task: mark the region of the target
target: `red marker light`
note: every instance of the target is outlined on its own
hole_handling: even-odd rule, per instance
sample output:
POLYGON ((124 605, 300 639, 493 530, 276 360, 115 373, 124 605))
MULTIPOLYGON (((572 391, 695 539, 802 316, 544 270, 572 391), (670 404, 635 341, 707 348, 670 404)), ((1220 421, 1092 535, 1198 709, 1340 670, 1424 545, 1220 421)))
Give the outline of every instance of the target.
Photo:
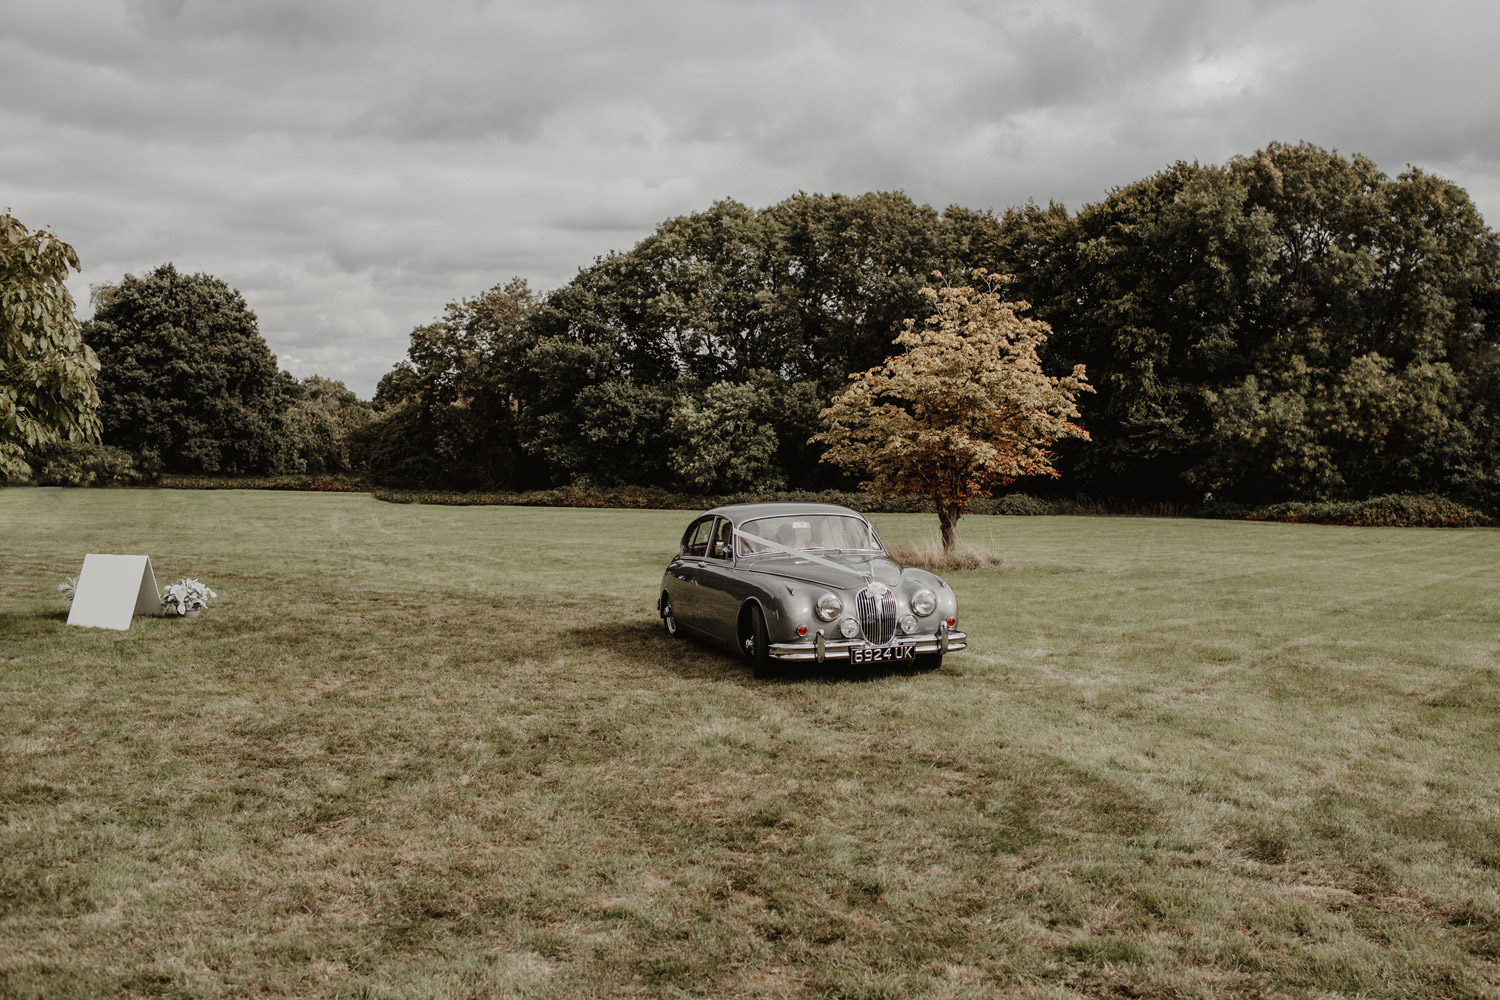
POLYGON ((946 623, 950 628, 956 626, 956 619, 952 617, 948 618, 946 623))
POLYGON ((800 625, 797 629, 797 633, 799 637, 806 637, 808 630, 805 625, 800 625))

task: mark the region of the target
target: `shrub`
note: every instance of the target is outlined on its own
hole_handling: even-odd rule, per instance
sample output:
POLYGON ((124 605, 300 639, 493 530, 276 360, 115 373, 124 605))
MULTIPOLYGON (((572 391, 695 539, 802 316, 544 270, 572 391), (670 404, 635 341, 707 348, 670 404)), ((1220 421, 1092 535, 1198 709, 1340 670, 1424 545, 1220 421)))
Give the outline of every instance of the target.
MULTIPOLYGON (((1257 509, 1220 502, 1208 503, 1195 513, 1173 503, 1133 504, 1079 498, 1050 500, 1019 493, 976 501, 970 512, 977 515, 1040 516, 1059 515, 1125 515, 1171 517, 1199 516, 1212 518, 1369 526, 1462 527, 1491 525, 1494 520, 1475 508, 1438 496, 1389 495, 1360 501, 1290 502, 1257 509)), ((871 514, 932 512, 930 501, 909 497, 878 501, 862 493, 839 491, 758 491, 708 496, 673 491, 658 487, 623 487, 608 489, 576 485, 528 492, 468 492, 374 488, 374 497, 387 502, 466 506, 493 505, 680 510, 699 511, 723 505, 771 502, 831 503, 871 514)), ((171 476, 163 478, 162 485, 186 488, 358 489, 358 485, 325 477, 276 477, 272 479, 206 479, 171 476)), ((948 568, 981 568, 963 565, 948 568)))
POLYGON ((396 503, 415 503, 456 506, 486 506, 491 505, 647 509, 699 510, 715 506, 720 502, 714 498, 677 493, 659 487, 624 487, 617 489, 592 489, 576 485, 536 491, 503 491, 469 492, 398 489, 379 487, 372 490, 372 495, 379 500, 396 503))
POLYGON ((1019 516, 1045 516, 1060 513, 1056 503, 1040 499, 1024 493, 1014 493, 977 501, 971 508, 971 512, 977 514, 1019 516))
MULTIPOLYGON (((577 483, 569 486, 529 491, 450 491, 394 488, 382 485, 372 490, 375 498, 391 502, 463 506, 486 505, 547 506, 640 509, 703 510, 723 505, 778 502, 834 504, 873 514, 934 512, 930 499, 910 496, 879 500, 858 492, 834 490, 808 491, 761 490, 712 495, 679 492, 659 487, 635 486, 607 488, 577 483)), ((972 512, 978 514, 1044 515, 1058 513, 1057 504, 1020 493, 978 502, 972 512)), ((170 477, 173 485, 182 477, 170 477)))
POLYGON ((28 454, 28 461, 33 470, 32 481, 37 485, 74 487, 147 485, 155 482, 160 474, 160 461, 153 452, 138 457, 121 448, 106 445, 72 442, 60 442, 39 446, 28 454))
POLYGON ((1493 524, 1492 519, 1480 511, 1444 497, 1431 495, 1392 494, 1363 500, 1306 502, 1296 501, 1277 504, 1251 511, 1244 516, 1249 520, 1363 526, 1398 527, 1472 527, 1493 524))
POLYGON ((163 488, 208 490, 233 489, 300 491, 321 492, 363 492, 368 487, 358 478, 323 474, 317 475, 310 474, 267 476, 217 476, 174 474, 164 474, 157 483, 163 488))

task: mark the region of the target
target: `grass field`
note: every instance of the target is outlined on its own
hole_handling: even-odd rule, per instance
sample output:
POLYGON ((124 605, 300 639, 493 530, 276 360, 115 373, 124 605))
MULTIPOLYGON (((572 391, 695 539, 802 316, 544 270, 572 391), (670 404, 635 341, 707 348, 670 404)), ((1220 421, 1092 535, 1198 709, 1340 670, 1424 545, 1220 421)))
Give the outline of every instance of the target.
MULTIPOLYGON (((1500 531, 1363 529, 1119 518, 965 518, 959 535, 1000 555, 998 568, 951 575, 972 645, 935 673, 844 676, 835 670, 761 682, 728 656, 662 636, 652 608, 661 572, 689 515, 673 512, 400 506, 358 495, 7 489, 0 493, 0 989, 3 997, 1329 997, 1500 997, 1500 531), (128 633, 69 628, 55 588, 92 551, 150 553, 160 583, 195 575, 221 595, 198 621, 138 619, 128 633)), ((937 533, 932 516, 878 516, 886 541, 917 543, 937 533)))

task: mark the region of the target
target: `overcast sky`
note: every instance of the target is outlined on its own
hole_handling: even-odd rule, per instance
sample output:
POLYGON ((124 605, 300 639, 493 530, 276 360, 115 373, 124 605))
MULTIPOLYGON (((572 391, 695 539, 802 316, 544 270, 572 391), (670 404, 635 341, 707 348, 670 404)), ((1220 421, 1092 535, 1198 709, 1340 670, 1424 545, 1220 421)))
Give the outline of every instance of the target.
POLYGON ((601 253, 631 247, 663 220, 729 197, 762 208, 795 193, 903 190, 918 202, 992 209, 1057 199, 1074 209, 1181 159, 1217 164, 1280 139, 1366 154, 1392 175, 1413 164, 1465 186, 1492 227, 1500 223, 1500 4, 1490 0, 1243 0, 823 2, 372 0, 0 0, 0 203, 31 228, 49 227, 78 250, 84 271, 70 284, 86 317, 89 287, 173 261, 181 272, 210 272, 242 292, 286 370, 341 379, 365 398, 405 351, 412 328, 440 316, 443 306, 519 274, 541 291, 561 285, 601 253))

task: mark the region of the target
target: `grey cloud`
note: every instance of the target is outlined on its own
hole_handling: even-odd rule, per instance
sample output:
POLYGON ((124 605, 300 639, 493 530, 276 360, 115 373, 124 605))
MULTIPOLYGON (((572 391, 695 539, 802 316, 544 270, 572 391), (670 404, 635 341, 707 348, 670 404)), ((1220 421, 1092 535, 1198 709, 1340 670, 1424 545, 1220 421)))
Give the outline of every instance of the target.
POLYGON ((380 37, 395 23, 402 7, 358 2, 360 0, 320 0, 312 4, 299 0, 256 0, 252 3, 215 2, 211 0, 125 0, 126 19, 144 35, 158 40, 180 42, 211 42, 230 39, 256 45, 297 48, 308 47, 345 47, 364 39, 380 37))
POLYGON ((395 140, 465 142, 501 139, 523 142, 537 138, 552 109, 531 99, 527 85, 501 81, 484 85, 420 83, 371 105, 338 131, 340 135, 363 138, 377 136, 395 140))
POLYGON ((171 261, 215 274, 244 291, 273 350, 366 393, 404 351, 411 328, 440 314, 442 306, 518 274, 544 290, 565 281, 599 254, 631 246, 663 220, 728 196, 761 207, 798 191, 903 190, 920 201, 1000 210, 1031 199, 1080 205, 1181 158, 1217 162, 1281 139, 1367 153, 1391 173, 1412 163, 1467 185, 1481 209, 1500 204, 1500 121, 1489 44, 1500 26, 1495 7, 1477 0, 1431 0, 1419 8, 1390 0, 1163 0, 1129 5, 1103 0, 988 0, 962 3, 644 0, 640 3, 341 0, 56 0, 10 6, 0 52, 0 200, 30 225, 50 225, 77 247, 87 269, 71 286, 85 303, 88 285, 171 261))

